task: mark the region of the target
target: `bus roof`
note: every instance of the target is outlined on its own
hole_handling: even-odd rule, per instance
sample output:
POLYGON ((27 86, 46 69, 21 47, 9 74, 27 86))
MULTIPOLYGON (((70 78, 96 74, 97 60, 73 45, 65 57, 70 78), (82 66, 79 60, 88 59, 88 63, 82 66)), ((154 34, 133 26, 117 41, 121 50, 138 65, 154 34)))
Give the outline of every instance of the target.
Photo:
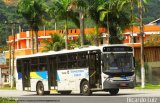
POLYGON ((109 47, 114 46, 112 47, 117 46, 123 46, 130 47, 128 45, 122 44, 113 44, 111 45, 112 44, 108 45, 96 46, 92 46, 81 48, 77 48, 70 50, 66 50, 66 49, 59 51, 50 51, 42 53, 38 53, 29 55, 21 56, 17 56, 16 59, 27 58, 35 57, 40 56, 44 56, 55 55, 68 53, 72 53, 84 51, 96 50, 100 49, 98 50, 102 50, 104 46, 105 47, 109 47))

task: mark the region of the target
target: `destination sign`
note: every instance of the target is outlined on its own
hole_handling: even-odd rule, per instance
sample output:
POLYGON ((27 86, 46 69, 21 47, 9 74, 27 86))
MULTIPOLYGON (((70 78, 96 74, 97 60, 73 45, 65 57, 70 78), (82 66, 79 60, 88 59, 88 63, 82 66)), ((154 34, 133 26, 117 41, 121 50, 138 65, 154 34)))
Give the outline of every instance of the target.
POLYGON ((132 51, 132 47, 120 46, 116 46, 112 47, 105 47, 103 48, 103 52, 125 52, 126 51, 131 52, 132 51))

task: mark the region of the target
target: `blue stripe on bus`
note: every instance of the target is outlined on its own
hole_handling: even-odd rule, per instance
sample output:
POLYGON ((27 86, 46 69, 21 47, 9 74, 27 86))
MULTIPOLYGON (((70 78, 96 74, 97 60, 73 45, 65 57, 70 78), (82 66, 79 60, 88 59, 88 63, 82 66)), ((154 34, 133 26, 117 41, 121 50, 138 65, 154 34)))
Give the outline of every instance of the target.
POLYGON ((36 72, 37 76, 38 75, 43 79, 48 79, 48 72, 46 71, 42 71, 40 72, 36 72))
POLYGON ((57 73, 56 78, 57 81, 60 81, 60 78, 58 72, 55 73, 57 73))
POLYGON ((20 72, 18 72, 18 79, 22 79, 22 73, 20 72))

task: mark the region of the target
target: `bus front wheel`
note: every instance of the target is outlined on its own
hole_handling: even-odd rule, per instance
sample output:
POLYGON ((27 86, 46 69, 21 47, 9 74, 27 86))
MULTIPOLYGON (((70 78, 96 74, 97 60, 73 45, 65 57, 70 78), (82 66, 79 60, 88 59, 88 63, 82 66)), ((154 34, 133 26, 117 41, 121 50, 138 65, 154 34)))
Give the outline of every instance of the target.
POLYGON ((81 86, 81 91, 83 95, 87 96, 92 94, 92 92, 90 90, 88 81, 84 81, 81 86))
POLYGON ((109 92, 111 95, 117 95, 119 91, 119 89, 110 89, 109 92))

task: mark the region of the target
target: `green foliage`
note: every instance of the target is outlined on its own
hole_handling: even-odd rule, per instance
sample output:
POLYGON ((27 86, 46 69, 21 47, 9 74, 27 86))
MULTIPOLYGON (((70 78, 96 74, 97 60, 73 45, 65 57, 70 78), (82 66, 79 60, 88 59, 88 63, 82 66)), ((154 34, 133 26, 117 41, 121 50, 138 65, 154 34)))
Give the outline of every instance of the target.
MULTIPOLYGON (((12 5, 7 5, 2 1, 4 0, 0 0, 0 45, 4 45, 6 44, 6 40, 9 34, 10 36, 11 34, 11 26, 12 25, 3 23, 6 21, 10 22, 13 21, 17 22, 17 21, 21 23, 23 29, 25 30, 29 30, 28 24, 26 24, 26 20, 21 16, 17 14, 17 3, 15 3, 12 5)), ((159 8, 160 0, 148 0, 148 2, 146 5, 145 3, 146 11, 144 14, 143 20, 144 24, 148 23, 160 17, 160 12, 159 8)), ((85 20, 85 26, 86 28, 91 27, 95 27, 95 23, 96 24, 93 19, 90 18, 94 17, 93 18, 95 17, 96 20, 98 20, 95 14, 92 17, 88 17, 85 20)), ((65 23, 64 19, 59 19, 57 22, 57 29, 64 29, 64 25, 65 23)), ((71 19, 69 19, 68 24, 68 28, 75 28, 79 27, 77 26, 78 24, 73 23, 73 20, 71 19)), ((55 22, 53 19, 51 22, 50 20, 48 24, 46 24, 46 29, 53 29, 55 28, 54 23, 55 22)), ((92 2, 90 2, 93 6, 91 7, 87 6, 91 9, 89 10, 92 11, 95 9, 92 9, 96 3, 98 3, 99 0, 89 0, 92 2)), ((53 3, 52 0, 45 0, 45 4, 50 7, 54 6, 51 4, 53 3)), ((134 12, 135 15, 138 15, 138 9, 136 9, 134 12)), ((18 25, 16 25, 15 33, 19 32, 18 31, 18 25)), ((125 19, 123 18, 122 18, 119 22, 123 23, 125 19)), ((119 7, 122 8, 124 4, 123 2, 119 7)), ((125 6, 129 11, 130 7, 125 6)), ((102 23, 106 24, 107 23, 106 21, 108 20, 106 20, 102 23)), ((54 13, 56 14, 60 12, 58 11, 54 13)), ((73 15, 72 16, 76 17, 77 14, 73 15)), ((126 0, 118 0, 121 1, 128 1, 126 0)), ((28 0, 26 0, 22 0, 25 2, 28 0)), ((108 19, 113 19, 114 21, 114 18, 110 18, 108 19)), ((41 30, 44 27, 40 27, 41 30)), ((136 4, 135 8, 137 8, 137 6, 136 4)), ((33 1, 31 0, 29 0, 29 1, 33 1)), ((53 18, 52 16, 51 20, 53 18)), ((47 17, 49 16, 44 16, 47 17)), ((64 0, 66 1, 68 0, 64 0)), ((86 1, 88 0, 84 0, 86 1)), ((127 0, 129 1, 131 0, 127 0)), ((125 9, 124 11, 126 11, 125 9)), ((89 14, 88 12, 87 14, 89 14)), ((123 17, 123 15, 121 16, 123 17)), ((115 1, 117 0, 114 0, 115 1)))
POLYGON ((17 103, 17 101, 13 98, 4 98, 0 97, 0 103, 17 103))
POLYGON ((53 51, 51 50, 58 51, 62 49, 64 49, 65 45, 64 37, 63 34, 52 34, 50 35, 51 37, 51 41, 50 41, 46 39, 43 40, 43 41, 45 44, 44 49, 46 49, 42 52, 53 51))
POLYGON ((45 2, 43 1, 45 0, 20 0, 18 3, 17 10, 18 14, 22 15, 22 17, 24 17, 27 21, 31 27, 31 28, 35 29, 34 28, 38 27, 38 26, 43 24, 43 20, 47 19, 46 18, 46 14, 45 16, 46 12, 47 6, 45 2))
POLYGON ((121 35, 123 30, 127 27, 128 27, 131 21, 130 18, 130 2, 127 1, 129 0, 107 0, 109 1, 105 1, 102 5, 100 5, 98 9, 101 15, 100 19, 104 22, 105 21, 107 21, 106 26, 108 29, 109 27, 109 36, 110 34, 109 43, 112 44, 117 44, 122 43, 123 39, 122 35, 121 35))
POLYGON ((160 36, 157 34, 153 34, 155 35, 151 35, 147 37, 146 36, 146 41, 144 45, 147 46, 159 46, 160 45, 159 38, 160 40, 160 36))
MULTIPOLYGON (((141 78, 141 66, 140 62, 136 61, 135 66, 135 72, 138 77, 141 78)), ((147 83, 149 80, 149 68, 147 63, 144 64, 145 72, 145 79, 147 83)))
POLYGON ((71 40, 68 44, 68 49, 70 49, 79 48, 80 46, 80 37, 78 37, 78 39, 71 40))
POLYGON ((85 45, 95 45, 96 43, 96 34, 94 33, 92 34, 87 34, 83 35, 85 36, 85 45))
POLYGON ((0 53, 3 53, 3 51, 8 51, 9 50, 8 46, 0 46, 0 53))
MULTIPOLYGON (((146 85, 145 83, 145 88, 143 89, 160 89, 160 85, 155 85, 147 83, 146 85)), ((142 85, 138 85, 137 84, 136 89, 142 89, 141 86, 142 85)))

